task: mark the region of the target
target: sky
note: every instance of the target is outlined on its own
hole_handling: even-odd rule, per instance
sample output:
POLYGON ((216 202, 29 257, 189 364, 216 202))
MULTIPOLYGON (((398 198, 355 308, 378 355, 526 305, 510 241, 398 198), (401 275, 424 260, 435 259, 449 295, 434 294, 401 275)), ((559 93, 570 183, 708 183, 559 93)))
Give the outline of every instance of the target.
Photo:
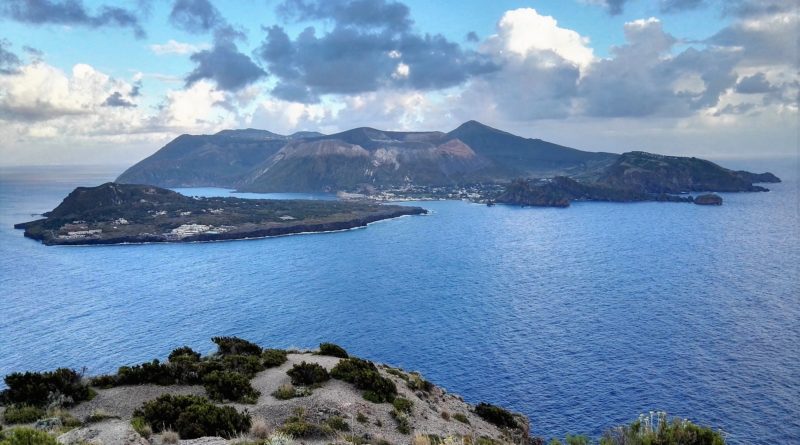
POLYGON ((234 0, 0 0, 0 165, 129 164, 146 157, 182 133, 207 134, 230 128, 257 128, 285 134, 303 130, 331 133, 361 126, 392 130, 450 130, 471 119, 526 137, 538 138, 584 150, 619 152, 640 150, 721 160, 782 158, 798 156, 800 0, 234 0))

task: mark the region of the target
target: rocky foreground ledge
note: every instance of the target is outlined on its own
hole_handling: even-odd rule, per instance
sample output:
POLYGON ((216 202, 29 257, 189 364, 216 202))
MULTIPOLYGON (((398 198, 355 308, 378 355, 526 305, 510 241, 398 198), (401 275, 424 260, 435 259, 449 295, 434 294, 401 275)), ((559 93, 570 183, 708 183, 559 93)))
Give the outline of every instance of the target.
POLYGON ((14 225, 18 229, 24 229, 24 235, 48 245, 74 245, 214 241, 269 237, 300 233, 337 231, 363 227, 373 222, 408 215, 418 215, 428 213, 425 209, 410 206, 384 205, 368 202, 352 202, 313 200, 275 200, 185 196, 173 191, 153 186, 107 183, 96 187, 79 187, 69 194, 57 208, 44 214, 46 218, 14 225))
MULTIPOLYGON (((544 439, 532 435, 527 417, 487 403, 471 405, 415 373, 353 357, 336 344, 324 343, 316 351, 290 351, 267 349, 236 337, 214 337, 219 351, 205 358, 187 346, 175 349, 164 363, 157 360, 134 366, 122 366, 116 374, 87 378, 68 368, 44 373, 14 373, 5 377, 7 388, 0 395, 3 422, 0 445, 65 444, 148 445, 168 444, 239 445, 345 444, 482 445, 544 445, 544 439)), ((724 445, 722 434, 683 420, 668 420, 664 414, 652 414, 629 425, 611 429, 599 441, 605 445, 668 443, 679 445, 724 445)), ((567 445, 592 444, 587 436, 566 436, 567 445)), ((554 438, 549 444, 562 443, 554 438)))

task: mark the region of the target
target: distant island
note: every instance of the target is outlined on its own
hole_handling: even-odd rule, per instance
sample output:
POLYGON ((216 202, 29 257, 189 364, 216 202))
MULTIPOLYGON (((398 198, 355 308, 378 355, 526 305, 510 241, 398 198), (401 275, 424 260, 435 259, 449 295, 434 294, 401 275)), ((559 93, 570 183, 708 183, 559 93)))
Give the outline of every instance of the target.
POLYGON ((718 195, 704 192, 761 192, 769 190, 753 182, 780 182, 780 179, 770 173, 757 174, 729 170, 709 161, 695 158, 666 156, 642 152, 623 153, 615 162, 598 173, 595 178, 578 180, 562 176, 537 180, 514 180, 492 202, 529 206, 568 207, 572 201, 595 201, 628 202, 649 201, 694 203, 700 205, 722 205, 722 198, 718 195), (699 192, 698 196, 690 196, 690 192, 699 192))
POLYGON ((263 130, 225 130, 213 135, 181 135, 150 156, 126 170, 116 181, 122 183, 140 183, 168 187, 212 186, 255 192, 342 192, 342 196, 380 200, 415 199, 467 199, 478 202, 563 207, 576 200, 629 202, 648 200, 721 204, 721 197, 706 196, 698 201, 684 194, 698 192, 751 192, 768 190, 754 183, 781 182, 774 174, 729 170, 709 161, 691 157, 664 156, 638 151, 621 154, 583 151, 536 139, 523 138, 470 120, 451 131, 401 132, 362 127, 330 135, 313 132, 301 132, 286 136, 263 130))
MULTIPOLYGON (((207 445, 252 444, 273 445, 312 444, 391 445, 407 444, 422 445, 469 444, 476 445, 544 445, 546 439, 535 434, 527 417, 487 402, 473 405, 429 381, 418 373, 355 357, 336 344, 322 342, 317 350, 295 350, 267 349, 238 337, 213 337, 217 352, 204 356, 187 345, 175 348, 164 361, 157 360, 119 368, 115 374, 88 377, 68 367, 46 372, 15 372, 4 377, 7 388, 0 392, 3 425, 0 425, 0 442, 14 444, 85 444, 90 443, 171 444, 186 440, 207 445)), ((600 439, 600 445, 676 444, 681 445, 724 445, 724 433, 681 419, 669 419, 665 413, 648 413, 631 424, 609 428, 600 439)), ((567 434, 566 445, 590 444, 589 436, 567 434)), ((548 444, 562 444, 555 437, 548 444)))
POLYGON ((188 197, 173 191, 149 185, 139 185, 107 183, 96 187, 79 187, 69 194, 58 207, 44 214, 46 218, 14 225, 18 229, 24 229, 24 235, 48 245, 71 245, 211 241, 266 237, 309 232, 325 232, 363 227, 372 222, 407 215, 420 215, 428 212, 419 207, 378 204, 374 202, 357 202, 310 200, 275 200, 210 197, 188 197))

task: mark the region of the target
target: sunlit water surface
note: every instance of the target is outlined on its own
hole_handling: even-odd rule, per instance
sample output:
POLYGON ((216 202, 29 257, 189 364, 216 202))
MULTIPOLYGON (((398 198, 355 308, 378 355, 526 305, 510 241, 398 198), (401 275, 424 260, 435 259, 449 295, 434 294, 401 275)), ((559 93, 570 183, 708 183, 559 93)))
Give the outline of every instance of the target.
MULTIPOLYGON (((660 410, 724 429, 731 443, 790 443, 800 441, 800 311, 797 179, 773 185, 770 194, 725 194, 722 208, 670 203, 578 203, 567 209, 492 207, 453 201, 416 203, 432 210, 429 216, 405 217, 346 232, 230 242, 89 247, 46 247, 25 237, 11 226, 53 208, 75 186, 100 184, 120 173, 113 169, 16 169, 0 171, 0 375, 19 370, 45 370, 59 366, 86 367, 89 374, 112 372, 119 366, 166 356, 172 348, 185 344, 210 353, 212 335, 238 335, 271 347, 313 347, 321 341, 335 341, 357 355, 415 370, 471 402, 492 401, 529 415, 534 435, 562 436, 567 432, 597 435, 610 426, 632 420, 645 411, 660 410)), ((221 189, 184 189, 188 195, 228 195, 221 189)), ((297 195, 242 195, 284 198, 297 195)))

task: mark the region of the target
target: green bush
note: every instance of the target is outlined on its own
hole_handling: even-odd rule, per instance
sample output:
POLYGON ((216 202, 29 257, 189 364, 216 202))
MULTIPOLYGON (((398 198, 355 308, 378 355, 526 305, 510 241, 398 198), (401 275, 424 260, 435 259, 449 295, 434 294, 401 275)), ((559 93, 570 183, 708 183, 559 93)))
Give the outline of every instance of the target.
POLYGON ((30 428, 15 428, 7 431, 0 432, 0 445, 57 445, 58 443, 56 439, 46 432, 37 430, 30 428))
POLYGON ((363 423, 367 423, 368 419, 368 417, 362 413, 360 412, 358 412, 356 416, 356 420, 360 423, 365 424, 363 423))
POLYGON ((461 413, 457 413, 452 416, 452 418, 455 419, 455 420, 465 424, 470 425, 470 422, 468 418, 465 414, 461 413))
POLYGON ((258 356, 262 354, 262 348, 254 343, 235 337, 213 337, 212 340, 218 347, 218 353, 221 355, 254 355, 258 356))
POLYGON ((133 429, 143 438, 148 439, 152 434, 152 429, 145 419, 142 417, 133 417, 130 422, 133 429))
POLYGON ((219 401, 227 400, 246 403, 255 403, 259 397, 260 393, 252 387, 248 378, 240 373, 227 371, 214 371, 204 377, 203 381, 206 392, 211 399, 219 401))
POLYGON ((326 369, 320 365, 315 363, 308 363, 304 361, 302 363, 294 365, 287 373, 291 377, 292 384, 297 385, 311 386, 320 384, 330 379, 330 376, 326 369))
POLYGON ((387 378, 381 376, 377 368, 372 362, 365 360, 351 357, 340 361, 331 371, 331 376, 336 379, 343 380, 352 384, 357 388, 366 391, 363 395, 365 399, 375 403, 392 402, 397 394, 397 390, 395 384, 387 378))
POLYGON ((240 373, 251 378, 264 369, 262 361, 259 356, 245 355, 240 355, 227 355, 222 357, 222 369, 228 371, 240 373))
POLYGON ((42 408, 26 405, 13 405, 7 407, 3 415, 6 424, 14 424, 31 423, 45 416, 45 412, 42 408))
POLYGON ((413 406, 413 402, 403 397, 397 396, 392 402, 394 407, 397 411, 402 413, 411 414, 413 406))
POLYGON ((4 380, 7 388, 0 393, 0 400, 5 404, 22 404, 43 407, 57 400, 59 404, 68 405, 90 399, 89 386, 83 383, 81 374, 71 369, 60 368, 51 372, 36 372, 14 373, 7 375, 4 380))
POLYGON ((152 361, 143 363, 139 365, 119 367, 117 375, 117 385, 135 385, 146 384, 169 385, 176 383, 171 367, 165 363, 161 363, 157 358, 152 361))
POLYGON ((396 410, 394 410, 390 413, 395 420, 398 432, 405 435, 410 434, 411 430, 409 420, 407 415, 403 413, 396 410))
POLYGON ((587 436, 583 435, 573 435, 567 434, 565 441, 566 445, 590 445, 591 441, 587 436))
POLYGON ((107 389, 118 385, 117 375, 101 375, 99 376, 95 376, 90 379, 90 385, 95 387, 107 389))
POLYGON ((262 354, 263 366, 266 368, 270 368, 280 366, 288 360, 286 351, 277 349, 265 349, 262 354))
POLYGON ((332 429, 337 431, 341 431, 346 432, 351 430, 350 426, 342 417, 338 416, 333 416, 326 420, 324 423, 332 429))
POLYGON ((488 422, 502 428, 517 428, 518 425, 513 415, 508 411, 500 407, 486 403, 479 403, 475 408, 475 413, 488 422))
POLYGON ((637 421, 628 425, 617 427, 606 431, 600 441, 600 445, 639 445, 662 444, 693 445, 725 445, 725 438, 721 433, 710 428, 696 425, 689 421, 676 418, 670 421, 664 412, 641 416, 637 421))
POLYGON ((415 391, 420 390, 420 391, 429 392, 433 389, 434 385, 430 382, 424 379, 417 373, 411 373, 407 379, 407 385, 410 389, 415 391))
POLYGON ((185 346, 174 349, 169 355, 167 359, 171 362, 176 359, 180 359, 188 361, 199 361, 201 357, 200 353, 195 351, 188 346, 185 346))
POLYGON ((175 396, 167 394, 145 403, 133 413, 134 417, 141 417, 149 424, 154 431, 160 432, 166 429, 172 429, 178 432, 182 439, 191 439, 206 436, 220 436, 228 438, 234 437, 239 433, 248 431, 250 426, 250 417, 248 413, 241 414, 231 407, 218 407, 205 398, 197 396, 175 396))
POLYGON ((331 343, 321 343, 319 346, 320 351, 319 354, 322 355, 337 357, 342 358, 348 358, 348 354, 345 349, 335 344, 331 343))

